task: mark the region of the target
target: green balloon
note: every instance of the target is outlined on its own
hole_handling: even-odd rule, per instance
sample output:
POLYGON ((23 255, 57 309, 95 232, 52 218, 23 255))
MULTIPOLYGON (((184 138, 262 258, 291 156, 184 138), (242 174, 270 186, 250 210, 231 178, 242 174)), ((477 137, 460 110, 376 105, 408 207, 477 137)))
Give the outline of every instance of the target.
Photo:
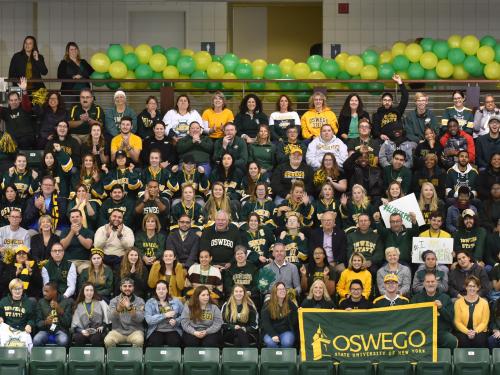
POLYGON ((252 90, 263 90, 265 87, 265 83, 259 82, 252 82, 248 84, 249 89, 252 90))
POLYGON ((321 64, 320 69, 325 75, 328 78, 332 79, 336 78, 336 77, 340 71, 340 68, 338 64, 335 60, 331 59, 324 59, 321 64))
POLYGON ((236 67, 234 72, 237 78, 240 79, 251 79, 253 75, 252 74, 252 68, 251 64, 245 63, 241 63, 236 66, 236 67))
POLYGON ((120 88, 120 83, 116 82, 110 82, 105 85, 111 90, 116 90, 120 88))
POLYGON ((457 65, 463 63, 465 59, 465 54, 461 48, 453 48, 448 51, 447 59, 454 65, 457 65))
POLYGON ((422 48, 424 52, 431 52, 434 44, 434 40, 431 38, 423 38, 420 43, 420 45, 422 48))
MULTIPOLYGON (((358 91, 366 90, 368 88, 368 84, 364 83, 349 83, 348 86, 351 90, 358 91)), ((354 79, 360 79, 360 76, 355 76, 351 78, 354 79)))
POLYGON ((239 59, 236 55, 231 53, 226 53, 228 54, 225 54, 221 61, 225 68, 225 72, 234 72, 234 71, 239 63, 239 59))
POLYGON ((298 92, 296 95, 298 104, 299 103, 307 103, 312 93, 311 91, 301 91, 303 92, 298 92))
POLYGON ((449 47, 447 41, 439 40, 435 42, 431 51, 434 52, 439 59, 446 59, 448 54, 449 47))
POLYGON ((146 64, 140 64, 135 70, 135 77, 138 79, 148 79, 152 78, 153 74, 153 72, 150 66, 146 64))
POLYGON ((381 95, 381 94, 384 89, 384 84, 382 83, 375 82, 371 82, 369 83, 368 84, 368 89, 371 90, 378 90, 376 91, 371 91, 370 94, 376 96, 381 95))
POLYGON ((347 80, 351 79, 351 77, 346 71, 342 71, 337 75, 337 79, 342 80, 347 80))
POLYGON ((155 45, 151 47, 153 52, 153 54, 158 53, 164 54, 165 53, 165 49, 160 45, 155 45))
POLYGON ((111 44, 107 50, 107 54, 111 61, 111 62, 118 61, 122 60, 124 56, 124 52, 123 47, 119 44, 111 44))
POLYGON ((209 82, 207 85, 207 89, 213 91, 221 90, 223 88, 221 83, 219 82, 209 82))
POLYGON ((180 51, 178 48, 174 47, 170 47, 165 50, 165 56, 167 57, 167 61, 168 65, 172 66, 176 66, 178 59, 179 61, 180 55, 180 51))
POLYGON ((307 91, 305 90, 310 90, 310 85, 307 83, 300 82, 302 83, 298 83, 297 88, 298 90, 302 90, 307 91))
POLYGON ((480 39, 480 46, 484 46, 485 45, 495 48, 496 44, 497 44, 496 40, 493 36, 487 35, 480 39))
POLYGON ((384 80, 388 80, 391 79, 395 72, 395 71, 391 64, 387 63, 386 63, 379 65, 379 78, 384 80))
POLYGON ((467 72, 473 76, 478 76, 482 75, 483 68, 482 65, 479 60, 476 56, 467 56, 463 64, 464 68, 467 72))
POLYGON ((127 67, 127 69, 132 71, 136 69, 139 64, 139 60, 135 54, 136 53, 130 52, 123 57, 123 61, 127 67))
POLYGON ((439 78, 435 69, 427 69, 429 70, 425 70, 425 72, 424 79, 429 80, 435 80, 439 79, 439 78))
MULTIPOLYGON (((199 70, 194 72, 193 72, 190 77, 192 80, 201 79, 208 79, 208 76, 206 72, 204 71, 199 70)), ((192 85, 195 88, 205 89, 207 87, 207 83, 205 82, 193 82, 192 85)))
MULTIPOLYGON (((162 84, 163 83, 152 82, 150 83, 149 84, 149 88, 154 90, 158 90, 161 88, 162 84)), ((162 72, 153 72, 152 78, 155 79, 162 79, 163 77, 162 72)))
POLYGON ((379 60, 379 56, 378 53, 373 50, 369 49, 367 50, 366 50, 362 53, 361 57, 363 61, 365 66, 368 65, 374 65, 374 66, 378 65, 379 60))
POLYGON ((425 74, 425 69, 418 63, 411 63, 408 69, 408 74, 410 79, 420 79, 424 78, 425 74))
MULTIPOLYGON (((286 82, 280 81, 278 84, 281 90, 286 91, 293 90, 297 89, 297 85, 298 86, 296 82, 286 82)), ((284 79, 294 79, 293 75, 289 74, 285 74, 281 77, 284 79)))
POLYGON ((217 55, 212 55, 212 62, 221 62, 222 60, 221 56, 217 55))
MULTIPOLYGON (((182 56, 178 59, 177 64, 177 66, 179 73, 184 75, 188 75, 192 74, 195 70, 196 66, 196 64, 194 60, 191 56, 182 56)), ((167 59, 168 61, 168 56, 167 59)))
POLYGON ((265 67, 264 74, 264 78, 267 79, 278 79, 282 76, 280 67, 276 64, 269 64, 265 67))
POLYGON ((408 58, 404 55, 398 55, 393 59, 392 64, 393 68, 397 71, 406 71, 408 68, 410 64, 410 62, 408 58))
MULTIPOLYGON (((94 71, 90 76, 91 79, 105 79, 109 78, 109 73, 100 73, 96 71, 94 71)), ((105 85, 104 83, 98 83, 96 82, 92 84, 97 87, 101 87, 105 85)))
POLYGON ((321 62, 322 64, 323 60, 322 56, 318 55, 311 55, 306 61, 309 66, 311 69, 311 71, 316 71, 320 70, 321 62))
POLYGON ((495 48, 494 46, 495 54, 495 61, 498 63, 500 63, 500 43, 498 44, 496 44, 495 48))

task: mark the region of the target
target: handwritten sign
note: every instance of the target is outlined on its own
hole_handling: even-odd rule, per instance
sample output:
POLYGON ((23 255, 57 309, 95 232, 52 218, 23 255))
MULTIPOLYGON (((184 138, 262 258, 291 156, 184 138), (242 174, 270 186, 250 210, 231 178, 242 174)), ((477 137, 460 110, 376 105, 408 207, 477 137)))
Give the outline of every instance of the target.
POLYGON ((421 226, 425 224, 425 220, 420 209, 416 198, 414 193, 390 202, 386 205, 381 205, 379 208, 382 218, 386 227, 389 228, 390 226, 390 215, 394 213, 400 214, 403 220, 403 223, 406 228, 411 228, 412 226, 411 219, 409 213, 411 212, 415 213, 418 225, 421 226))
POLYGON ((419 237, 414 237, 412 245, 412 263, 423 263, 421 256, 422 253, 427 250, 432 250, 436 254, 438 263, 441 264, 453 264, 453 256, 452 256, 454 240, 451 238, 441 238, 419 237))

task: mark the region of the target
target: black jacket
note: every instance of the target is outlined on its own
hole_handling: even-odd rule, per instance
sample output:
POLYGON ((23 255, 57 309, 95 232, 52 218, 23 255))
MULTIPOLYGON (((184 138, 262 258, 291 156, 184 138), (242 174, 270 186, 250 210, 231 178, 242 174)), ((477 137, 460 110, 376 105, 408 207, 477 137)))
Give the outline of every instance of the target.
MULTIPOLYGON (((20 79, 18 78, 26 76, 26 65, 28 61, 28 57, 24 51, 19 51, 13 55, 10 63, 9 70, 9 78, 20 79)), ((48 72, 44 59, 43 55, 38 54, 38 61, 32 59, 32 79, 40 79, 42 75, 46 75, 48 72)), ((37 89, 45 87, 44 83, 33 83, 33 89, 37 89)))
MULTIPOLYGON (((57 78, 62 79, 72 79, 76 75, 81 75, 83 79, 89 79, 94 70, 85 59, 80 60, 80 66, 71 60, 66 60, 62 59, 59 65, 57 73, 57 78)), ((66 82, 61 83, 61 92, 68 91, 79 91, 79 89, 84 88, 91 87, 88 83, 80 83, 78 79, 73 82, 66 82)))
POLYGON ((488 167, 487 169, 480 172, 479 173, 477 186, 478 198, 484 201, 490 198, 491 193, 490 191, 492 186, 496 183, 500 183, 500 171, 498 172, 493 171, 491 167, 488 167))
POLYGON ((355 163, 361 154, 359 151, 355 151, 344 163, 343 167, 347 178, 349 182, 349 192, 355 184, 359 184, 365 187, 369 196, 372 197, 372 203, 376 198, 380 198, 384 194, 383 181, 383 174, 381 169, 377 167, 368 166, 364 168, 355 163))
MULTIPOLYGON (((348 135, 351 119, 351 115, 347 116, 340 114, 338 119, 339 125, 339 130, 337 136, 342 140, 341 135, 344 134, 348 135)), ((370 118, 369 114, 365 111, 363 111, 360 116, 359 114, 358 117, 358 121, 363 118, 365 118, 370 119, 370 118)))
MULTIPOLYGON (((343 263, 347 266, 347 238, 345 233, 341 228, 335 227, 332 234, 332 250, 334 261, 339 264, 343 263)), ((310 254, 313 254, 314 249, 319 247, 323 248, 323 244, 324 234, 322 228, 317 228, 310 232, 309 239, 309 244, 310 254)))
POLYGON ((385 126, 388 124, 393 124, 399 121, 403 116, 408 103, 408 99, 409 95, 407 90, 404 84, 400 84, 399 87, 401 94, 399 105, 397 107, 393 107, 386 109, 382 106, 377 109, 372 118, 372 125, 373 123, 372 131, 373 137, 378 138, 382 133, 388 136, 392 135, 393 126, 385 126))

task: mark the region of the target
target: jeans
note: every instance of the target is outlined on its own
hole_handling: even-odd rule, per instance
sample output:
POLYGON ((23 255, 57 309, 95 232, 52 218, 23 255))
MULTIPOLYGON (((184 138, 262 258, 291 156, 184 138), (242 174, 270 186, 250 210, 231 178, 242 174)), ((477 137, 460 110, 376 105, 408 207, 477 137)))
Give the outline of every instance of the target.
POLYGON ((276 348, 280 347, 284 348, 293 347, 294 345, 295 340, 295 336, 293 332, 289 331, 286 331, 278 335, 280 340, 280 342, 279 343, 275 343, 270 335, 266 334, 264 335, 263 340, 266 345, 266 347, 272 348, 276 348))
POLYGON ((58 346, 68 346, 69 342, 69 337, 65 332, 61 331, 54 332, 44 331, 40 331, 33 337, 33 346, 45 346, 49 341, 49 337, 51 336, 54 338, 55 342, 58 346))

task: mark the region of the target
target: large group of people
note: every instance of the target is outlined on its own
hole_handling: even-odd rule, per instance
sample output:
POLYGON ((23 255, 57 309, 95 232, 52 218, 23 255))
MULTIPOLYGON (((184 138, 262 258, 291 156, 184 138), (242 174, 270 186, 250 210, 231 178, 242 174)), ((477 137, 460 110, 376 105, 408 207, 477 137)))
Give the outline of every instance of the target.
POLYGON ((464 92, 452 92, 453 104, 437 120, 424 93, 415 93, 415 110, 406 111, 409 94, 399 75, 393 77, 402 95, 396 107, 391 93, 383 93, 379 109, 370 117, 359 94, 348 95, 337 117, 322 92, 312 93, 308 110, 299 117, 289 96, 280 94, 275 111, 268 116, 258 95, 245 95, 236 114, 227 108, 223 92, 213 94, 211 107, 198 113, 187 94, 178 95, 173 109, 161 114, 156 97, 150 95, 139 115, 127 104, 126 93, 118 89, 111 109, 98 105, 90 88, 77 82, 92 70, 80 57, 77 44, 70 42, 58 72, 75 80, 73 84, 63 84, 60 90, 79 95, 79 102, 67 109, 60 92, 48 91, 44 105, 32 105, 30 78, 39 78, 46 69, 33 37, 28 37, 11 64, 11 75, 19 79, 19 89, 8 94, 8 106, 0 109, 5 131, 0 134, 1 207, 0 218, 0 321, 24 333, 28 345, 82 345, 187 346, 258 345, 288 347, 297 345, 298 308, 363 309, 433 301, 438 308, 438 344, 443 347, 500 347, 500 245, 500 115, 490 94, 475 114, 464 106, 464 92), (418 236, 454 239, 453 264, 440 264, 433 248, 423 252, 420 263, 412 262, 412 239, 418 236), (401 213, 391 213, 387 228, 377 208, 414 192, 426 224, 418 225, 415 211, 409 213, 411 225, 405 227, 401 213), (44 149, 40 169, 29 165, 24 149, 44 149))

